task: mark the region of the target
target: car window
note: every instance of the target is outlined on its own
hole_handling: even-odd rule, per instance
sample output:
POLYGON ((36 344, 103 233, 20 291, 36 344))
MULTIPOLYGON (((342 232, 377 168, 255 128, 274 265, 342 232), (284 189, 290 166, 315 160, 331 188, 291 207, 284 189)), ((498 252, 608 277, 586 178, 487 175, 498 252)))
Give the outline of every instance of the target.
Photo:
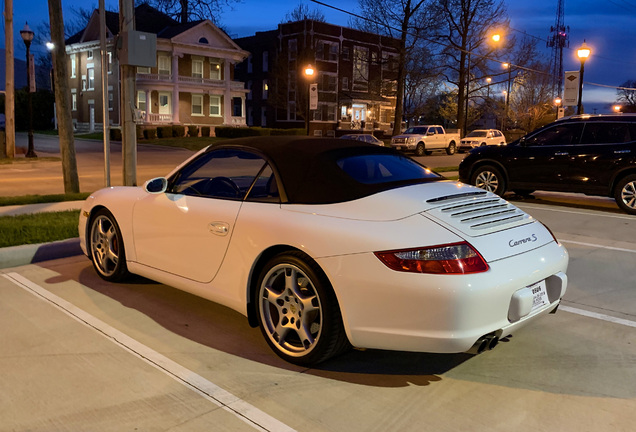
POLYGON ((437 134, 443 134, 444 132, 442 127, 436 127, 435 129, 437 134))
POLYGON ((486 132, 484 131, 472 131, 474 132, 470 132, 466 137, 484 137, 486 136, 486 132))
POLYGON ((582 141, 583 144, 623 143, 628 142, 632 139, 630 133, 629 126, 625 123, 607 123, 605 122, 599 123, 590 122, 585 125, 582 141))
POLYGON ((571 124, 560 124, 542 131, 526 139, 526 145, 533 146, 547 146, 566 145, 579 144, 583 127, 583 123, 573 123, 571 124))
POLYGON ((218 149, 203 154, 184 167, 171 181, 168 191, 173 193, 214 198, 241 199, 247 194, 258 175, 262 173, 266 162, 258 155, 240 150, 218 149))
POLYGON ((390 154, 368 154, 370 155, 352 156, 344 158, 337 161, 338 166, 348 175, 358 182, 365 184, 377 184, 403 181, 442 178, 439 175, 427 169, 409 158, 390 154))
POLYGON ((266 164, 256 178, 251 187, 245 201, 266 202, 279 203, 280 201, 279 187, 275 176, 272 169, 269 164, 266 164))

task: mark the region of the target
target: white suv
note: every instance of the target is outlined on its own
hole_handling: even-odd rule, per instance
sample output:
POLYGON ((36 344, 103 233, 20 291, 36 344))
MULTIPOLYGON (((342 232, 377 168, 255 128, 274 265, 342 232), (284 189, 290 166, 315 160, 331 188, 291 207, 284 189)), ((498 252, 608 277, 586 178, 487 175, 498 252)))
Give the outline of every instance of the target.
POLYGON ((473 148, 481 146, 492 145, 506 145, 506 141, 505 137, 501 131, 494 129, 486 129, 482 130, 476 130, 469 133, 460 141, 460 145, 458 149, 460 152, 469 151, 473 148))

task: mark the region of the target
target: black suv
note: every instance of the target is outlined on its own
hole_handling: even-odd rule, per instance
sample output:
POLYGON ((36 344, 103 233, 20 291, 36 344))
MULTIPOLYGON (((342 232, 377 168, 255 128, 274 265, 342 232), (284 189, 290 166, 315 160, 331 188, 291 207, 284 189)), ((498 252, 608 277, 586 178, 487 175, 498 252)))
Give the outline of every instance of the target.
POLYGON ((507 191, 513 191, 521 195, 529 194, 536 190, 571 192, 613 197, 621 209, 631 214, 636 214, 636 114, 608 114, 604 115, 580 115, 564 118, 540 128, 505 146, 480 147, 473 149, 459 165, 459 180, 502 195, 507 191))

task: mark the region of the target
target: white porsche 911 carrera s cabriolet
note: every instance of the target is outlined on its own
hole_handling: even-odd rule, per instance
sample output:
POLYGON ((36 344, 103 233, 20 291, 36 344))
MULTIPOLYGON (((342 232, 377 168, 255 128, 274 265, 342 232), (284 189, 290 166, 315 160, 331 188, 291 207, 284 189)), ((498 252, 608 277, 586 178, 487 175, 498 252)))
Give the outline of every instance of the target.
POLYGON ((281 357, 295 364, 312 365, 352 347, 444 353, 491 349, 498 341, 538 317, 556 310, 566 290, 568 253, 544 225, 495 194, 444 178, 393 149, 349 140, 290 137, 231 139, 198 152, 166 177, 150 180, 142 187, 111 187, 94 192, 84 203, 79 222, 81 246, 103 280, 122 281, 132 272, 230 307, 246 316, 252 326, 259 326, 270 347, 281 357))

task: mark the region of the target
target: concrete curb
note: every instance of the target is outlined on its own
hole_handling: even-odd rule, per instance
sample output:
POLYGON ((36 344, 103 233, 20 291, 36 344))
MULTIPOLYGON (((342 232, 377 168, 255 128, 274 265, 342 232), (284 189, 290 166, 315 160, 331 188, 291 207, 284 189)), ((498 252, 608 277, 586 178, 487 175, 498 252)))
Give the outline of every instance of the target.
POLYGON ((79 255, 82 254, 79 238, 73 238, 65 240, 48 243, 16 246, 4 248, 0 248, 0 269, 15 267, 51 260, 79 255))

